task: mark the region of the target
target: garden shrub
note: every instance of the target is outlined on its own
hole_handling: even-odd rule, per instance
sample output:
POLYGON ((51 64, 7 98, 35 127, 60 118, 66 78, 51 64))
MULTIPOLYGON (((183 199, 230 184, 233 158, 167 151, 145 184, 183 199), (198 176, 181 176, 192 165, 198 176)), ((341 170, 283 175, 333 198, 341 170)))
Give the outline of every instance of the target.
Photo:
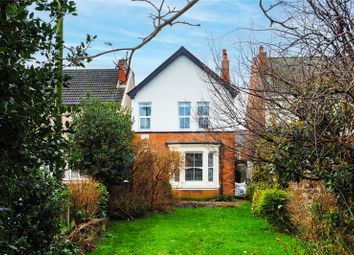
POLYGON ((148 209, 147 202, 144 198, 139 195, 132 192, 126 187, 121 186, 117 186, 112 188, 110 195, 109 206, 109 214, 110 218, 117 219, 128 219, 132 220, 138 217, 141 217, 147 214, 149 210, 148 209))
POLYGON ((146 140, 141 142, 137 143, 136 142, 134 151, 135 155, 133 167, 131 172, 132 186, 132 192, 142 198, 147 204, 148 209, 151 211, 167 211, 175 204, 175 199, 172 193, 172 188, 170 184, 170 180, 177 171, 179 171, 180 165, 180 153, 168 150, 168 148, 152 144, 146 140))
POLYGON ((288 200, 288 196, 286 192, 282 190, 272 188, 274 189, 268 189, 256 191, 254 195, 253 200, 252 211, 254 215, 264 217, 270 224, 274 226, 279 230, 283 231, 287 230, 291 230, 291 227, 289 223, 289 215, 285 207, 288 200))
POLYGON ((79 248, 80 254, 84 254, 86 252, 93 251, 96 247, 95 241, 100 237, 104 230, 107 223, 108 218, 96 218, 89 221, 76 226, 71 233, 67 236, 66 240, 72 243, 74 246, 67 245, 71 249, 77 247, 79 248))
POLYGON ((100 191, 101 195, 101 196, 96 216, 101 218, 107 216, 108 207, 109 197, 109 193, 106 187, 106 186, 99 182, 97 182, 96 185, 97 189, 100 191))
POLYGON ((246 189, 246 198, 251 201, 253 200, 254 193, 258 190, 262 190, 274 188, 279 188, 279 186, 277 183, 273 182, 274 183, 264 182, 252 182, 246 189))
POLYGON ((1 196, 0 203, 0 254, 41 254, 46 252, 55 244, 57 236, 62 226, 61 217, 64 208, 67 203, 67 191, 64 185, 50 174, 42 169, 28 169, 26 173, 18 176, 13 176, 12 181, 4 185, 0 186, 0 192, 1 196))
POLYGON ((259 191, 254 191, 253 195, 252 196, 252 204, 251 211, 254 216, 261 216, 260 214, 259 203, 260 197, 262 193, 265 190, 257 190, 259 191))
POLYGON ((251 178, 252 182, 273 183, 273 177, 269 168, 269 165, 266 163, 262 163, 260 162, 253 165, 252 172, 251 178))
POLYGON ((294 182, 289 183, 287 190, 289 196, 289 200, 286 206, 290 216, 290 222, 296 227, 298 236, 306 245, 309 250, 317 251, 321 254, 350 254, 349 251, 354 249, 353 244, 354 237, 352 231, 354 223, 350 211, 351 209, 339 211, 336 195, 327 191, 322 181, 303 180, 298 183, 294 182))
POLYGON ((149 141, 142 141, 134 144, 134 161, 132 169, 130 172, 130 182, 124 186, 120 185, 113 188, 110 194, 109 211, 110 217, 124 219, 132 219, 143 216, 149 212, 157 212, 155 211, 165 212, 169 211, 175 203, 175 199, 172 193, 172 188, 170 184, 170 180, 175 172, 179 170, 180 162, 180 155, 176 152, 170 151, 166 148, 151 144, 149 141))
POLYGON ((103 217, 106 215, 107 203, 108 198, 106 189, 103 185, 96 181, 92 180, 84 181, 73 182, 68 184, 70 192, 70 203, 71 207, 70 210, 71 216, 74 220, 76 224, 88 221, 96 217, 103 217))
POLYGON ((104 102, 87 94, 82 101, 82 111, 74 115, 73 120, 74 131, 70 137, 71 145, 70 161, 72 169, 79 171, 84 174, 90 176, 103 183, 109 190, 111 186, 120 185, 128 178, 128 174, 133 160, 133 153, 132 142, 134 135, 132 128, 132 119, 129 111, 121 107, 119 103, 113 102, 104 102))

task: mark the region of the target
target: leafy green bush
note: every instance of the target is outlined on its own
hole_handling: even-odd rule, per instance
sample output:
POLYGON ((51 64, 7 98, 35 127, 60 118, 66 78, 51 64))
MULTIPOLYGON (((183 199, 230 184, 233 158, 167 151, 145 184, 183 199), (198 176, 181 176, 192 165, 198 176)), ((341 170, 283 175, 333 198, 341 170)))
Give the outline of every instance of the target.
POLYGON ((52 245, 50 251, 45 255, 75 255, 79 254, 80 250, 80 248, 78 244, 77 243, 70 240, 66 240, 65 238, 59 242, 54 245, 52 245))
POLYGON ((47 252, 56 241, 56 237, 61 228, 61 217, 64 207, 67 203, 67 191, 61 182, 51 176, 51 174, 46 172, 41 169, 28 169, 25 175, 13 176, 12 181, 0 187, 0 192, 1 196, 0 203, 0 246, 1 254, 41 254, 47 252))
POLYGON ((251 201, 253 200, 254 193, 258 190, 262 190, 274 188, 279 188, 279 186, 277 183, 273 182, 274 183, 264 182, 252 182, 246 189, 246 198, 251 201))
POLYGON ((83 104, 81 112, 74 115, 73 121, 74 131, 70 138, 72 145, 72 149, 70 155, 71 166, 73 169, 90 176, 101 182, 108 187, 122 184, 123 181, 128 178, 128 172, 131 167, 133 159, 133 153, 132 140, 134 136, 132 129, 132 121, 130 113, 121 107, 120 104, 113 102, 103 102, 99 99, 88 96, 82 100, 83 104))
POLYGON ((260 190, 258 191, 254 191, 253 195, 252 196, 252 204, 251 211, 254 216, 262 216, 260 215, 259 202, 260 198, 264 190, 260 190))
POLYGON ((283 231, 286 230, 290 230, 289 215, 287 211, 285 206, 288 200, 288 196, 286 192, 282 190, 276 189, 268 189, 256 191, 253 198, 252 211, 253 215, 260 216, 266 218, 269 223, 274 226, 279 230, 283 231))
POLYGON ((98 217, 106 217, 107 215, 108 206, 109 198, 109 193, 107 189, 103 184, 98 182, 96 185, 101 194, 100 200, 98 208, 96 215, 98 217))

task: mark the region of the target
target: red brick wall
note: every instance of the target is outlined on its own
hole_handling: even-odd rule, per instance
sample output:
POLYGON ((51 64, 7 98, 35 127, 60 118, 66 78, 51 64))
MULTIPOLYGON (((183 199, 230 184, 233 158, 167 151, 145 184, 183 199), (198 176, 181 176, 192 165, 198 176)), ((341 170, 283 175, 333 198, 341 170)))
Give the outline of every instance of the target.
POLYGON ((220 181, 219 179, 220 190, 201 190, 197 191, 185 190, 176 190, 175 193, 178 197, 203 198, 215 197, 222 194, 222 193, 227 196, 234 196, 235 166, 234 148, 235 140, 235 132, 220 132, 216 133, 204 132, 186 133, 178 132, 164 133, 166 132, 156 133, 152 132, 140 133, 140 132, 135 134, 135 139, 141 140, 141 134, 148 134, 150 142, 158 145, 167 146, 165 142, 217 142, 221 143, 220 150, 219 173, 220 181))
POLYGON ((220 190, 218 189, 214 189, 216 190, 174 190, 173 193, 177 198, 188 199, 205 199, 214 198, 220 195, 220 190))
POLYGON ((265 90, 262 78, 262 76, 265 71, 267 67, 267 56, 262 46, 261 48, 260 46, 258 55, 255 59, 252 65, 251 70, 250 83, 249 87, 250 91, 249 92, 246 113, 247 133, 246 138, 244 142, 244 147, 242 151, 242 157, 247 159, 251 159, 254 155, 255 151, 255 145, 258 138, 262 133, 264 129, 266 118, 265 103, 264 98, 265 94, 265 90))

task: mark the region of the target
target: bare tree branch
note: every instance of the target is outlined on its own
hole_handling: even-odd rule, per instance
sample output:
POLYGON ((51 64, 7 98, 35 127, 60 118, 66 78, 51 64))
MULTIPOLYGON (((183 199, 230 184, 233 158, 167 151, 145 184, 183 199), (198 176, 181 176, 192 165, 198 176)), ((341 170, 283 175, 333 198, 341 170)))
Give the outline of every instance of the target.
POLYGON ((147 3, 153 7, 157 14, 151 14, 149 15, 153 23, 154 29, 151 33, 144 37, 143 37, 141 42, 134 46, 130 47, 115 48, 113 49, 98 53, 99 54, 85 56, 74 58, 75 60, 79 61, 87 59, 93 59, 110 53, 124 51, 129 51, 129 63, 131 62, 131 58, 136 50, 140 49, 142 47, 152 40, 161 30, 167 26, 172 26, 176 24, 184 24, 188 25, 199 26, 200 25, 193 24, 186 22, 182 21, 178 21, 179 17, 186 12, 200 0, 193 0, 187 1, 187 4, 182 8, 177 11, 175 7, 173 8, 167 7, 166 6, 167 10, 164 14, 164 0, 160 4, 159 6, 155 5, 152 1, 146 0, 131 0, 137 2, 143 2, 147 3))

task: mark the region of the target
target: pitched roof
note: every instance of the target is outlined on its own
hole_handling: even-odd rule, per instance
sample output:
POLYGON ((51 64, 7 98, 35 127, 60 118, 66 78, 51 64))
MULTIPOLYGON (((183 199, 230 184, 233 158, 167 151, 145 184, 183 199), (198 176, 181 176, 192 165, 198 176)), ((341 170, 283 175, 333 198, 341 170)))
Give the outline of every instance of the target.
POLYGON ((265 79, 265 91, 267 95, 271 97, 279 95, 285 95, 294 93, 296 88, 292 87, 295 84, 301 84, 306 82, 310 78, 313 73, 314 68, 320 64, 320 59, 317 57, 268 57, 267 60, 267 65, 268 69, 266 70, 265 79))
POLYGON ((118 76, 116 69, 68 69, 64 70, 64 74, 69 76, 68 87, 63 88, 62 100, 63 104, 70 105, 76 105, 80 104, 80 100, 85 94, 88 91, 94 96, 106 101, 114 100, 114 101, 118 102, 122 100, 124 94, 125 88, 118 88, 117 90, 118 76))
POLYGON ((134 98, 138 92, 152 80, 168 66, 178 58, 181 56, 185 56, 186 57, 194 63, 200 68, 204 71, 210 76, 218 82, 223 85, 229 90, 229 92, 236 95, 235 91, 232 88, 232 86, 226 86, 230 84, 222 80, 220 76, 218 75, 185 48, 183 46, 179 49, 173 54, 164 62, 158 67, 140 83, 130 91, 129 90, 128 94, 132 100, 134 98))

